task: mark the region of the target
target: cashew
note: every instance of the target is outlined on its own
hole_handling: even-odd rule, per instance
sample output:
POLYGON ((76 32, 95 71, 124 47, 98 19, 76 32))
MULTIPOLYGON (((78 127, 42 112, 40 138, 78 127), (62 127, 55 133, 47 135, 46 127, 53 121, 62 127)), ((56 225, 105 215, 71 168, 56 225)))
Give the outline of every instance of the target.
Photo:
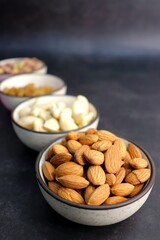
POLYGON ((78 127, 73 118, 72 117, 72 110, 70 108, 66 108, 61 112, 59 121, 60 125, 60 127, 62 130, 63 131, 67 131, 77 129, 78 127))
POLYGON ((94 113, 93 112, 89 112, 88 114, 83 117, 81 124, 81 126, 84 126, 88 124, 92 121, 94 117, 94 113))
POLYGON ((43 120, 39 118, 38 118, 34 121, 33 126, 33 130, 43 132, 47 131, 43 128, 43 120))
POLYGON ((52 131, 53 132, 58 131, 60 127, 58 121, 54 118, 52 118, 50 119, 46 121, 45 120, 44 127, 44 128, 48 130, 48 131, 52 131))
POLYGON ((43 119, 43 120, 47 120, 51 118, 52 118, 52 117, 49 111, 47 111, 43 109, 42 108, 39 114, 39 117, 43 119))
POLYGON ((34 121, 38 119, 40 119, 34 116, 25 116, 23 117, 18 120, 18 124, 22 126, 23 127, 30 129, 34 128, 33 127, 34 121))
POLYGON ((31 108, 30 107, 27 107, 23 108, 21 111, 20 109, 19 115, 21 118, 30 114, 31 110, 31 108))
POLYGON ((36 116, 36 117, 40 115, 41 109, 40 107, 36 107, 32 108, 32 109, 30 113, 30 115, 36 116))
POLYGON ((59 103, 55 103, 52 108, 51 111, 52 116, 57 119, 59 119, 60 115, 60 114, 65 107, 66 109, 66 104, 63 102, 57 102, 59 103))
POLYGON ((84 107, 84 112, 86 115, 89 111, 89 103, 88 99, 84 96, 82 95, 78 95, 77 97, 77 101, 78 100, 83 103, 84 107))

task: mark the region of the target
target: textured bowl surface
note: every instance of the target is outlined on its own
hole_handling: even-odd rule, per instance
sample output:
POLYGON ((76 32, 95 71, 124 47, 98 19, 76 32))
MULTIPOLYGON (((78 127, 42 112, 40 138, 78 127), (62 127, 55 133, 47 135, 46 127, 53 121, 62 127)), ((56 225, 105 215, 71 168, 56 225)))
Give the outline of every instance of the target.
MULTIPOLYGON (((26 101, 25 101, 17 106, 12 113, 12 124, 16 134, 23 143, 30 148, 37 151, 41 151, 45 146, 47 144, 53 141, 53 140, 65 135, 68 132, 38 132, 30 130, 24 128, 18 124, 17 124, 19 116, 19 111, 25 107, 30 105, 31 104, 35 101, 35 98, 33 98, 26 101)), ((49 101, 56 102, 61 101, 65 102, 68 106, 72 103, 73 103, 76 98, 76 96, 63 95, 59 96, 45 95, 47 96, 39 97, 45 102, 49 101)), ((95 117, 89 124, 83 127, 77 129, 77 131, 86 131, 87 128, 97 128, 99 121, 99 115, 95 107, 90 102, 90 107, 94 113, 95 117)))
POLYGON ((8 110, 12 110, 20 103, 29 98, 30 97, 24 97, 12 96, 4 93, 3 90, 6 87, 10 88, 13 87, 21 87, 31 83, 33 83, 38 87, 47 85, 54 88, 54 91, 50 94, 57 95, 66 94, 67 88, 67 87, 64 81, 60 78, 56 76, 47 74, 41 75, 43 74, 20 74, 22 75, 17 75, 9 78, 5 80, 0 83, 0 97, 3 104, 8 110))
MULTIPOLYGON (((113 224, 122 221, 126 219, 138 211, 145 202, 150 194, 154 184, 155 178, 155 169, 153 161, 146 151, 139 146, 138 146, 141 150, 144 158, 149 161, 149 166, 151 170, 151 177, 146 184, 143 190, 136 196, 125 202, 113 205, 107 206, 91 206, 80 204, 73 203, 61 198, 51 191, 47 186, 44 178, 42 172, 42 165, 45 160, 45 155, 48 150, 52 144, 54 144, 62 139, 58 139, 58 140, 51 143, 46 148, 42 150, 38 157, 36 161, 36 175, 39 186, 43 196, 51 207, 57 212, 64 217, 74 222, 86 225, 97 226, 101 226, 113 224)), ((131 143, 125 140, 126 144, 131 143)), ((145 212, 145 207, 144 210, 145 212)))

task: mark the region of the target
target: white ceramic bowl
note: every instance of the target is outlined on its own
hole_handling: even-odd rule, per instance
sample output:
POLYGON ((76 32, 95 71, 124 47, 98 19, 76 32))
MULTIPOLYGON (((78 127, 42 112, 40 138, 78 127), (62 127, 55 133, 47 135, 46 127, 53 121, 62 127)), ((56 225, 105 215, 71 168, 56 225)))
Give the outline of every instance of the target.
MULTIPOLYGON (((59 139, 51 143, 46 148, 41 151, 36 161, 36 175, 39 186, 43 196, 50 206, 57 212, 64 217, 74 222, 86 225, 96 226, 100 226, 114 224, 121 221, 125 220, 139 210, 145 202, 150 194, 154 184, 155 178, 155 169, 153 161, 146 151, 137 145, 142 152, 144 158, 149 160, 149 166, 151 170, 151 176, 142 191, 136 196, 131 198, 125 202, 117 204, 105 206, 91 206, 80 204, 74 203, 66 200, 60 197, 50 190, 47 185, 43 176, 42 169, 42 165, 44 162, 46 153, 51 146, 56 143, 61 141, 63 139, 59 139)), ((125 141, 127 145, 130 142, 125 141)), ((143 210, 145 211, 145 207, 143 210)))
MULTIPOLYGON (((8 58, 10 59, 5 59, 0 61, 0 66, 2 66, 9 63, 14 63, 22 60, 25 58, 8 58)), ((42 68, 41 68, 37 70, 32 72, 32 74, 35 73, 43 74, 47 73, 47 65, 42 61, 43 60, 37 59, 43 63, 43 64, 42 68)), ((10 77, 14 75, 10 74, 0 74, 0 81, 1 81, 10 77)))
POLYGON ((20 74, 22 75, 17 75, 4 80, 0 84, 0 95, 1 101, 5 107, 9 110, 13 110, 18 104, 29 98, 30 97, 26 97, 12 96, 4 93, 3 91, 5 87, 9 88, 14 87, 22 87, 30 83, 34 83, 38 87, 46 85, 54 88, 55 90, 50 94, 57 95, 66 94, 67 88, 67 87, 63 80, 60 78, 56 76, 48 74, 20 74))
MULTIPOLYGON (((37 97, 36 98, 32 98, 27 100, 20 104, 13 110, 12 115, 12 122, 15 132, 21 141, 27 146, 32 149, 39 151, 47 144, 53 141, 53 140, 65 135, 66 133, 70 131, 56 132, 38 132, 24 128, 17 123, 19 118, 19 112, 25 107, 29 106, 34 102, 37 97)), ((63 95, 59 96, 46 95, 38 98, 42 99, 44 103, 45 102, 51 101, 54 102, 58 102, 60 101, 66 103, 67 106, 69 106, 75 101, 76 97, 76 96, 63 95)), ((76 131, 86 131, 86 129, 91 128, 97 128, 99 121, 99 115, 95 107, 95 106, 90 103, 90 108, 93 112, 95 117, 89 124, 83 127, 76 129, 76 131)))

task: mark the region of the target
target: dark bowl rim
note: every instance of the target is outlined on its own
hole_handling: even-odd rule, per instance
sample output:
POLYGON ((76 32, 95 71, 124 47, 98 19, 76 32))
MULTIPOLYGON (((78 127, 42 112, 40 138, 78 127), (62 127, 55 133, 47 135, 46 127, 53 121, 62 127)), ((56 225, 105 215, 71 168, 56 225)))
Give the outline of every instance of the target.
MULTIPOLYGON (((27 75, 28 76, 33 74, 31 73, 25 73, 21 74, 13 75, 11 77, 7 78, 0 82, 0 94, 6 96, 10 98, 23 99, 27 99, 28 101, 28 98, 32 98, 37 97, 45 96, 53 94, 57 95, 55 94, 60 90, 65 87, 66 89, 67 87, 67 86, 64 80, 58 76, 50 74, 46 74, 48 73, 44 74, 46 75, 38 73, 33 73, 34 76, 40 76, 42 77, 47 75, 48 76, 54 77, 58 78, 61 82, 62 85, 58 88, 55 88, 57 89, 53 91, 49 94, 45 94, 37 96, 15 96, 4 93, 1 89, 1 85, 7 81, 15 77, 23 77, 25 74, 25 76, 27 75)), ((18 103, 17 107, 19 105, 18 103)), ((32 79, 32 76, 31 77, 32 79)))
MULTIPOLYGON (((66 94, 61 95, 57 95, 45 94, 47 95, 43 95, 35 97, 28 97, 27 99, 20 103, 12 110, 11 115, 11 120, 12 124, 13 124, 26 131, 26 132, 30 132, 30 133, 46 135, 46 134, 49 135, 55 135, 59 134, 62 135, 62 134, 64 135, 70 132, 70 130, 68 131, 51 132, 46 132, 34 131, 23 127, 16 122, 13 117, 14 113, 14 112, 17 108, 18 107, 25 102, 29 100, 34 99, 41 97, 53 96, 54 97, 76 97, 76 95, 64 95, 66 94)), ((99 112, 95 106, 95 105, 90 102, 89 103, 95 108, 96 112, 96 116, 95 117, 91 122, 84 126, 77 129, 73 129, 72 131, 81 131, 87 127, 88 127, 92 124, 97 120, 100 118, 99 112)))
POLYGON ((91 206, 83 204, 80 204, 68 201, 60 197, 50 190, 46 184, 43 181, 40 174, 39 169, 39 164, 42 156, 46 149, 56 142, 62 139, 64 137, 61 137, 56 139, 47 145, 46 146, 38 155, 36 160, 35 167, 36 177, 37 181, 44 191, 52 197, 59 201, 72 207, 89 210, 109 210, 124 207, 131 204, 135 202, 141 198, 154 186, 155 180, 155 174, 156 170, 155 169, 155 165, 153 160, 147 151, 143 148, 132 141, 125 139, 123 139, 127 141, 130 143, 132 143, 138 147, 146 156, 150 164, 151 171, 151 175, 150 179, 146 182, 144 189, 137 195, 131 198, 125 202, 120 203, 111 205, 103 206, 91 206))
MULTIPOLYGON (((16 76, 24 74, 30 74, 35 73, 40 70, 44 68, 46 68, 47 70, 48 67, 46 63, 42 60, 36 57, 28 57, 31 58, 35 58, 39 60, 39 61, 43 63, 43 66, 40 68, 30 73, 25 73, 13 74, 15 75, 11 74, 0 74, 0 76, 5 76, 3 77, 8 76, 10 76, 5 79, 7 79, 13 76, 16 76)), ((26 57, 14 57, 16 58, 11 58, 1 59, 0 61, 0 67, 2 65, 3 67, 3 64, 1 64, 2 61, 8 61, 6 60, 10 61, 9 60, 17 61, 26 57)), ((3 82, 5 80, 4 78, 3 82)))

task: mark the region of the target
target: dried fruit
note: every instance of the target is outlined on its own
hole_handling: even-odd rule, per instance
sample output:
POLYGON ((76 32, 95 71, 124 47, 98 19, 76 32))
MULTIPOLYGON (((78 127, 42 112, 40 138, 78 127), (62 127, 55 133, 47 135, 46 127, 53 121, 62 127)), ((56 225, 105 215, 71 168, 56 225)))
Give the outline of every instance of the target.
POLYGON ((116 146, 112 145, 114 146, 112 146, 104 153, 105 161, 105 167, 108 173, 116 173, 120 170, 121 166, 124 163, 121 160, 121 155, 116 146))
POLYGON ((121 184, 117 184, 111 187, 111 193, 118 196, 127 196, 133 191, 134 187, 132 184, 128 183, 119 183, 121 184))
POLYGON ((63 198, 69 201, 81 204, 84 204, 84 200, 80 194, 76 191, 72 189, 68 188, 61 187, 58 191, 58 195, 63 198))
POLYGON ((89 181, 88 181, 83 177, 82 177, 75 175, 65 175, 61 177, 56 177, 56 180, 62 184, 64 186, 68 188, 76 189, 80 189, 85 188, 89 185, 89 181))
POLYGON ((72 175, 83 176, 83 173, 84 171, 82 166, 74 162, 68 162, 64 163, 60 165, 56 168, 55 173, 56 177, 60 177, 66 175, 72 175))
POLYGON ((88 205, 98 206, 100 205, 109 197, 110 193, 110 188, 108 184, 104 184, 100 186, 95 189, 91 194, 87 202, 88 205))
POLYGON ((53 181, 54 179, 55 168, 50 162, 46 161, 45 161, 42 166, 42 170, 45 177, 48 181, 53 181))
POLYGON ((103 164, 104 160, 104 155, 103 153, 96 150, 93 150, 89 149, 85 151, 84 152, 84 156, 87 161, 91 164, 95 165, 99 165, 103 164))
POLYGON ((102 167, 100 166, 96 166, 92 165, 94 166, 89 166, 88 170, 87 171, 87 177, 90 182, 94 185, 101 185, 105 183, 106 178, 105 173, 102 167))

